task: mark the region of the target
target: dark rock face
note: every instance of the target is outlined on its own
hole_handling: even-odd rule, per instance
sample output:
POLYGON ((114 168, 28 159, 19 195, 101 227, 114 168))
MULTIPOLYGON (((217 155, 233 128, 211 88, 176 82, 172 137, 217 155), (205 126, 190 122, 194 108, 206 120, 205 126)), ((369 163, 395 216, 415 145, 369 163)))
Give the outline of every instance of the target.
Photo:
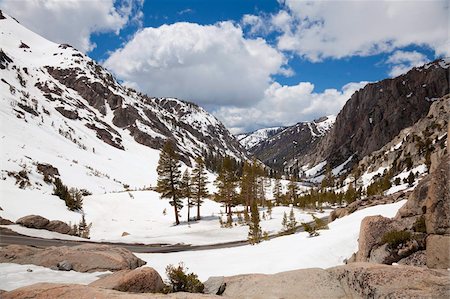
POLYGON ((442 97, 449 92, 449 70, 440 66, 441 61, 436 61, 422 67, 413 69, 407 73, 393 79, 388 79, 375 83, 369 84, 362 89, 354 93, 341 110, 332 129, 323 139, 314 151, 316 155, 305 155, 299 158, 302 166, 310 162, 315 165, 322 161, 326 160, 334 167, 342 163, 353 154, 356 154, 354 163, 358 161, 368 154, 380 148, 392 139, 404 128, 411 126, 418 120, 426 115, 433 99, 442 97))
POLYGON ((55 109, 59 112, 65 117, 73 120, 76 119, 78 119, 78 114, 76 110, 67 110, 63 108, 65 107, 56 107, 55 109))
POLYGON ((52 177, 58 176, 60 175, 58 169, 50 164, 40 163, 37 165, 37 171, 43 175, 45 176, 52 177))
POLYGON ((301 166, 297 164, 295 158, 301 156, 305 157, 311 155, 315 150, 318 143, 324 136, 326 131, 319 129, 320 123, 326 121, 328 117, 324 117, 312 122, 301 122, 286 128, 280 132, 249 149, 249 152, 270 167, 278 171, 297 169, 301 166))

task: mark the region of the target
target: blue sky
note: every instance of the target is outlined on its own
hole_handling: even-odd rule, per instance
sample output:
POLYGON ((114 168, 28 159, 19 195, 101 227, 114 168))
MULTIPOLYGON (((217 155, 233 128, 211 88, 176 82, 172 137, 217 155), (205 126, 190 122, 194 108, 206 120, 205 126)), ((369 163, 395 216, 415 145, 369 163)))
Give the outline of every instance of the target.
POLYGON ((448 1, 438 0, 387 1, 381 0, 324 1, 280 0, 94 0, 87 1, 67 0, 0 0, 0 7, 34 31, 55 42, 71 44, 105 66, 123 83, 152 96, 176 97, 197 103, 212 113, 235 133, 271 126, 288 125, 317 118, 323 115, 337 114, 353 92, 370 82, 399 75, 414 67, 440 57, 449 56, 448 1))

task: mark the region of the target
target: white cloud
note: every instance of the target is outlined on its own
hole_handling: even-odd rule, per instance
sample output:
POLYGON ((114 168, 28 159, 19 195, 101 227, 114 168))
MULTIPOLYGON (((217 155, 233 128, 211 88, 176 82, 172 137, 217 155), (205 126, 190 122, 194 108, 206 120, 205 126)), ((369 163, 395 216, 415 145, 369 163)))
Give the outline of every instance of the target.
POLYGON ((130 0, 117 1, 116 6, 114 0, 91 0, 87 1, 67 0, 62 1, 54 0, 29 0, 25 1, 9 0, 0 0, 0 7, 5 10, 8 14, 15 17, 25 26, 48 39, 58 43, 68 43, 83 52, 88 52, 97 46, 91 40, 91 34, 96 33, 113 32, 117 34, 129 21, 140 23, 140 19, 143 15, 140 9, 143 3, 143 0, 136 1, 130 0))
POLYGON ((390 77, 395 77, 405 73, 414 67, 420 66, 430 61, 425 55, 416 51, 404 51, 398 50, 391 55, 386 62, 386 63, 391 65, 391 69, 389 73, 390 77))
POLYGON ((292 125, 300 121, 307 121, 315 119, 325 115, 337 114, 342 107, 355 91, 365 86, 368 82, 352 83, 347 84, 339 90, 335 89, 328 89, 320 93, 314 92, 314 84, 307 82, 302 82, 293 86, 284 86, 274 82, 265 92, 264 98, 254 106, 250 108, 228 107, 223 107, 214 112, 215 116, 222 120, 227 127, 234 133, 248 132, 263 127, 268 127, 285 125, 292 125))
POLYGON ((103 64, 111 70, 122 80, 152 96, 178 97, 193 101, 210 109, 222 105, 249 106, 263 98, 265 89, 272 83, 272 75, 280 73, 289 75, 291 72, 283 67, 286 62, 285 56, 269 45, 262 39, 244 39, 242 29, 230 22, 223 22, 213 25, 200 25, 192 23, 177 23, 156 28, 146 28, 136 33, 134 37, 122 48, 114 52, 103 64))
POLYGON ((365 56, 392 51, 412 44, 431 47, 437 55, 450 55, 448 35, 449 30, 448 21, 449 16, 448 1, 444 0, 418 1, 375 0, 331 1, 311 1, 285 0, 285 12, 277 13, 288 21, 287 12, 292 17, 288 26, 285 21, 280 23, 279 18, 273 18, 272 22, 283 32, 278 41, 278 49, 293 51, 299 55, 313 61, 319 61, 326 58, 342 58, 356 55, 365 56))

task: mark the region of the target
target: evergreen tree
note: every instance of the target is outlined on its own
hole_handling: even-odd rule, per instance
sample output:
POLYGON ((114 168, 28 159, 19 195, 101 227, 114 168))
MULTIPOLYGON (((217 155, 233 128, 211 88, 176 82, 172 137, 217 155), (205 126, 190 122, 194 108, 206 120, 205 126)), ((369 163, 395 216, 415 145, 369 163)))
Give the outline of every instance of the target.
POLYGON ((245 210, 247 213, 252 202, 255 198, 256 197, 255 190, 255 184, 256 186, 255 179, 254 170, 252 166, 249 162, 245 161, 244 164, 243 169, 243 173, 241 178, 240 187, 240 193, 241 203, 245 206, 245 210))
POLYGON ((329 164, 327 164, 325 174, 325 176, 321 183, 321 187, 324 189, 330 187, 334 187, 335 183, 334 178, 334 176, 332 172, 331 167, 329 164))
POLYGON ((191 199, 192 197, 192 193, 191 176, 188 169, 186 169, 184 173, 183 172, 181 187, 182 185, 182 196, 187 199, 187 209, 188 207, 187 219, 188 223, 190 220, 190 208, 194 206, 194 204, 191 199))
POLYGON ((277 203, 279 204, 282 198, 282 185, 280 179, 277 178, 275 181, 274 187, 273 190, 273 196, 276 202, 277 203))
POLYGON ((284 232, 288 231, 289 226, 288 225, 288 220, 286 212, 284 212, 282 222, 283 231, 286 231, 284 232))
POLYGON ((291 203, 297 203, 299 198, 299 193, 298 195, 299 189, 297 182, 296 182, 292 176, 288 185, 288 196, 291 201, 291 203))
POLYGON ((412 171, 410 171, 408 176, 407 178, 408 186, 411 187, 414 185, 415 177, 412 171))
POLYGON ((258 208, 257 203, 255 200, 251 205, 251 220, 249 224, 248 241, 249 239, 250 244, 254 245, 255 244, 261 242, 262 235, 262 231, 260 225, 259 226, 260 221, 258 208))
POLYGON ((269 217, 269 219, 272 219, 272 207, 273 205, 271 200, 268 200, 267 203, 267 213, 269 217))
POLYGON ((196 164, 192 172, 192 182, 191 180, 192 188, 192 197, 197 207, 197 220, 200 220, 201 216, 200 215, 200 207, 203 202, 203 199, 208 196, 208 192, 206 184, 207 184, 207 177, 204 160, 200 157, 199 157, 195 160, 196 164))
POLYGON ((175 219, 176 226, 180 223, 179 218, 179 211, 183 207, 181 199, 181 175, 179 158, 175 151, 175 147, 172 141, 168 140, 165 144, 160 154, 160 158, 158 162, 157 170, 158 176, 157 182, 157 186, 156 190, 161 194, 161 198, 166 198, 170 199, 170 204, 174 207, 175 219))
POLYGON ((237 194, 236 190, 237 184, 237 178, 234 167, 232 161, 229 157, 225 157, 222 164, 220 171, 215 183, 218 189, 218 193, 216 195, 216 200, 223 203, 225 207, 225 212, 227 215, 227 223, 229 227, 232 223, 232 207, 235 203, 237 194))
POLYGON ((290 212, 289 217, 289 221, 288 228, 290 233, 294 233, 297 225, 293 208, 292 206, 290 212))

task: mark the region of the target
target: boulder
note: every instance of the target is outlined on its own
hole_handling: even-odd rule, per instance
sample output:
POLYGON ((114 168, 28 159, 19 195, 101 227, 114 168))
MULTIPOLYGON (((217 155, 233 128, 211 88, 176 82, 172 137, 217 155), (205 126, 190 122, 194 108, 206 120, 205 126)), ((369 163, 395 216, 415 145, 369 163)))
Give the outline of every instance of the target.
POLYGON ((138 258, 130 251, 124 248, 105 245, 89 244, 82 244, 84 245, 72 246, 51 247, 43 249, 30 246, 18 245, 11 245, 0 248, 0 263, 5 262, 23 264, 33 264, 46 267, 57 267, 58 263, 65 261, 73 265, 73 270, 80 272, 115 271, 130 269, 135 269, 145 264, 145 262, 138 258))
POLYGON ((107 289, 90 286, 74 284, 41 283, 40 283, 20 288, 1 294, 3 299, 23 299, 27 298, 42 299, 56 298, 61 299, 71 299, 75 298, 80 299, 90 299, 94 298, 99 299, 170 299, 179 299, 222 298, 219 296, 200 294, 181 293, 167 294, 138 294, 128 293, 107 289))
POLYGON ((429 235, 426 240, 426 258, 428 268, 446 269, 450 268, 450 236, 440 235, 429 235))
POLYGON ((393 266, 369 263, 354 263, 346 265, 328 269, 328 273, 340 282, 345 290, 348 298, 448 298, 448 292, 450 288, 450 277, 447 271, 440 271, 423 268, 399 265, 393 266))
POLYGON ((56 220, 51 220, 45 227, 45 229, 63 234, 70 234, 72 231, 71 227, 66 223, 62 221, 56 220))
POLYGON ((409 196, 407 202, 400 208, 395 217, 397 219, 405 218, 425 214, 426 210, 426 202, 428 191, 430 186, 431 180, 430 176, 427 176, 422 179, 409 196))
POLYGON ((10 225, 15 223, 7 219, 0 217, 0 225, 10 225))
POLYGON ((432 174, 431 182, 426 202, 426 207, 425 222, 428 235, 429 234, 450 234, 450 162, 449 153, 442 158, 442 159, 440 164, 432 174))
POLYGON ((141 293, 150 293, 161 292, 165 286, 163 282, 161 277, 155 269, 148 267, 143 267, 132 270, 125 270, 119 271, 113 274, 100 279, 90 284, 92 286, 115 290, 124 292, 141 293))
POLYGON ((427 262, 426 261, 426 251, 424 250, 419 250, 421 251, 416 251, 416 252, 398 261, 398 264, 402 265, 406 265, 420 267, 426 267, 427 262))
POLYGON ((361 223, 359 236, 358 243, 358 251, 356 257, 356 262, 367 262, 370 256, 371 251, 374 247, 380 243, 384 234, 396 228, 394 220, 381 216, 370 216, 364 218, 361 223))
POLYGON ((330 275, 326 270, 315 268, 313 269, 306 269, 284 272, 271 275, 256 274, 240 275, 229 277, 225 277, 226 288, 222 296, 233 298, 347 298, 346 294, 338 280, 330 275))
POLYGON ((26 227, 28 228, 43 229, 48 225, 50 221, 47 219, 41 216, 37 215, 29 215, 21 218, 16 221, 16 223, 26 227))
POLYGON ((67 271, 69 271, 73 269, 73 265, 69 262, 65 260, 63 261, 58 263, 57 266, 58 270, 67 271))
POLYGON ((207 294, 222 295, 226 288, 226 282, 225 284, 223 275, 218 277, 212 277, 208 278, 208 280, 203 283, 204 285, 204 293, 207 294))
POLYGON ((368 257, 368 262, 372 263, 387 264, 391 264, 397 260, 393 253, 389 250, 388 245, 388 244, 384 244, 378 247, 375 247, 371 250, 369 258, 368 257))

